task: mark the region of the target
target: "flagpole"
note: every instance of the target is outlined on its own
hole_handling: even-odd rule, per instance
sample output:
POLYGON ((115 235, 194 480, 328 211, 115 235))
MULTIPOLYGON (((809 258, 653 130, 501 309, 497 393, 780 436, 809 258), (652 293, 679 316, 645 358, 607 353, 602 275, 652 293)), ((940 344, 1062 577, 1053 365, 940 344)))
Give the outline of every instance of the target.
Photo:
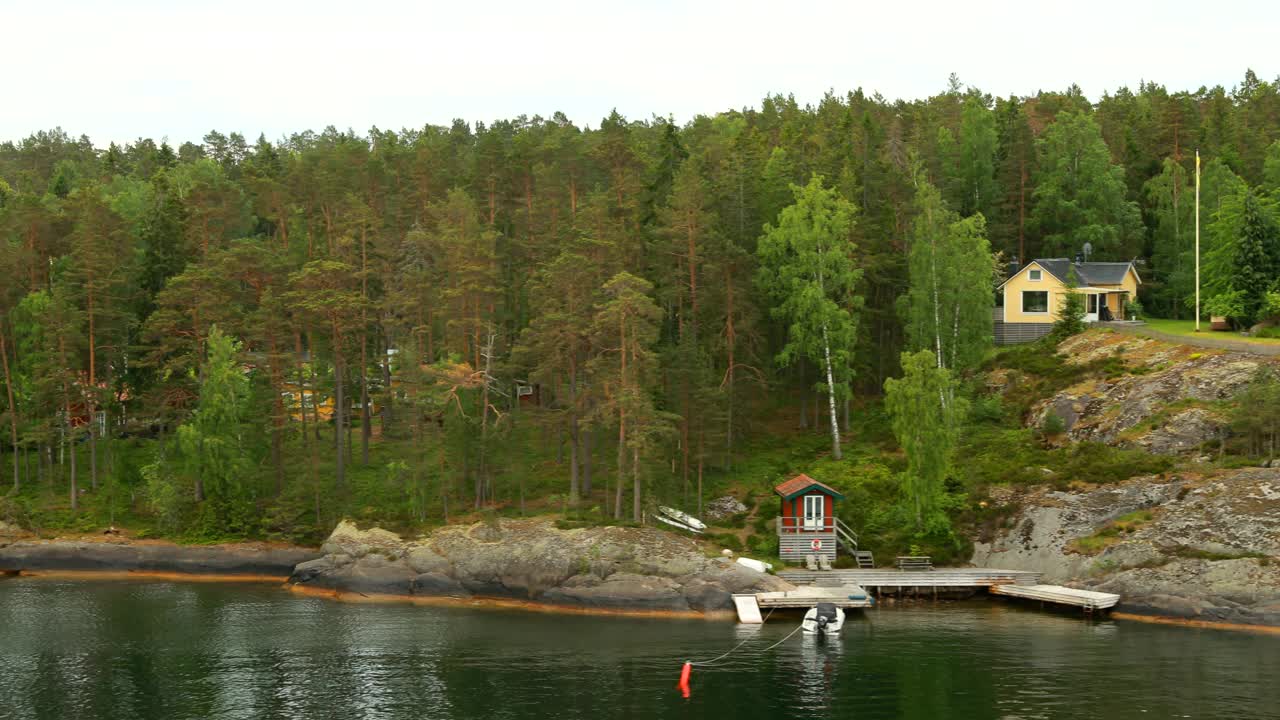
POLYGON ((1201 316, 1200 305, 1200 156, 1197 148, 1195 159, 1196 176, 1195 181, 1195 282, 1196 286, 1195 293, 1195 331, 1199 333, 1201 316))

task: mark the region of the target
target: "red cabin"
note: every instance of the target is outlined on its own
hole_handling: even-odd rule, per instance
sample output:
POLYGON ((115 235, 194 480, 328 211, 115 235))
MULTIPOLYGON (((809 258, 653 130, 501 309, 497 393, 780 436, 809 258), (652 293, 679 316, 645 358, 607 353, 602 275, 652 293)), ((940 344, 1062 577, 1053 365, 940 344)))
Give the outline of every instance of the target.
POLYGON ((807 554, 834 560, 837 549, 837 533, 843 528, 834 513, 834 501, 844 499, 843 495, 835 489, 804 474, 801 474, 776 486, 775 491, 781 498, 781 512, 778 520, 779 558, 789 561, 803 561, 807 554))

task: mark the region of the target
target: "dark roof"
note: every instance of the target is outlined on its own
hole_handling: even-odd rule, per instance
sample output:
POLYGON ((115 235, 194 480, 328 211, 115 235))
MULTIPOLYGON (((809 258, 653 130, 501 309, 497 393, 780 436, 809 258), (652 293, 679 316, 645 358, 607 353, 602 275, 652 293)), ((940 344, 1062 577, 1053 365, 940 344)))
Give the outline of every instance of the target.
POLYGON ((1065 258, 1045 258, 1031 261, 1039 265, 1062 282, 1066 284, 1071 267, 1074 266, 1079 284, 1083 286, 1100 285, 1118 285, 1122 283, 1127 272, 1132 266, 1132 262, 1074 262, 1065 258))
POLYGON ((844 499, 843 494, 825 484, 815 480, 805 474, 801 474, 780 484, 775 487, 775 492, 786 500, 801 494, 810 489, 816 489, 839 499, 844 499))

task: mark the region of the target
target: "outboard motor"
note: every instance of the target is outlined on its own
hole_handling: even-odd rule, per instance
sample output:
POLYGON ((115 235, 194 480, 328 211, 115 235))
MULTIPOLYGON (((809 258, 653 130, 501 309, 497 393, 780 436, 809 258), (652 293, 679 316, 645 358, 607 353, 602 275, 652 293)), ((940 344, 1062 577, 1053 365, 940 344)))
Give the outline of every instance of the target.
POLYGON ((837 618, 836 609, 834 603, 818 603, 816 607, 816 618, 819 632, 824 632, 829 624, 835 622, 837 618))

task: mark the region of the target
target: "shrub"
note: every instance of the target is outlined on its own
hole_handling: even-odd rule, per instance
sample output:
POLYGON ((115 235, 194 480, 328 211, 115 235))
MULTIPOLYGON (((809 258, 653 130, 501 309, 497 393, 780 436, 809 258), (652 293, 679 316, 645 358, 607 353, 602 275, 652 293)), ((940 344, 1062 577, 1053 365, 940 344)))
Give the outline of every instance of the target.
POLYGON ((1090 555, 1099 553, 1109 546, 1117 543, 1126 536, 1143 527, 1153 519, 1153 513, 1148 510, 1139 510, 1119 517, 1109 522, 1091 535, 1077 538, 1068 543, 1066 548, 1068 552, 1090 555))
POLYGON ((1060 341, 1084 331, 1086 310, 1084 295, 1076 292, 1068 292, 1055 321, 1051 336, 1060 341))
POLYGON ((1051 411, 1044 416, 1041 425, 1041 432, 1046 438, 1058 436, 1065 432, 1066 428, 1064 419, 1055 412, 1051 411))

